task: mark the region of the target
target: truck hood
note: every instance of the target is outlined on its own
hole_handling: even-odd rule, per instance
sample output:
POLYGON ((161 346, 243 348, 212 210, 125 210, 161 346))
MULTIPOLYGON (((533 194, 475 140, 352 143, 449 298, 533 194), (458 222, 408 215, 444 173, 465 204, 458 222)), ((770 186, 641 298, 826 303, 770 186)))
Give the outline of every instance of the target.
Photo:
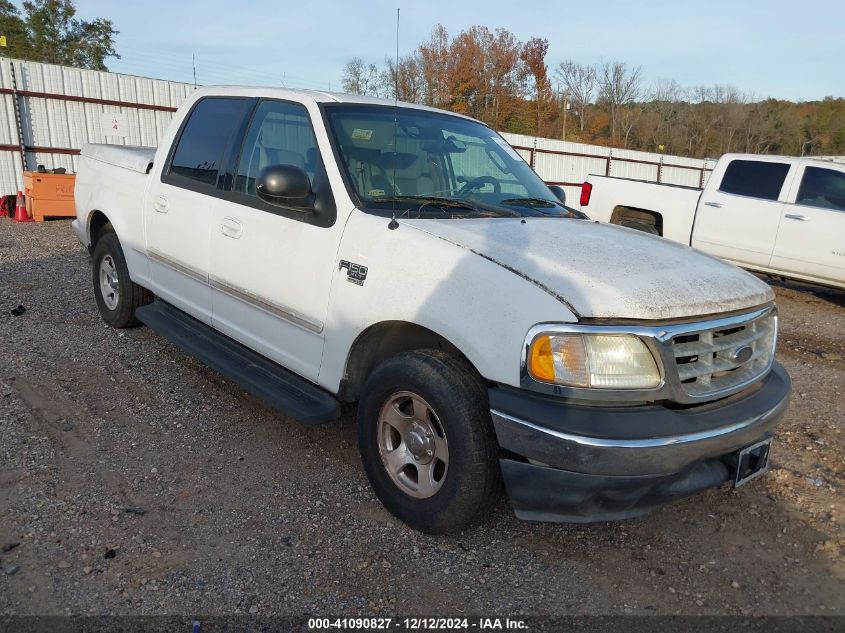
POLYGON ((408 220, 401 224, 420 230, 464 248, 509 270, 553 295, 572 310, 577 317, 655 320, 703 316, 757 306, 775 300, 769 286, 750 274, 732 265, 680 244, 638 231, 589 221, 559 218, 492 219, 408 220))

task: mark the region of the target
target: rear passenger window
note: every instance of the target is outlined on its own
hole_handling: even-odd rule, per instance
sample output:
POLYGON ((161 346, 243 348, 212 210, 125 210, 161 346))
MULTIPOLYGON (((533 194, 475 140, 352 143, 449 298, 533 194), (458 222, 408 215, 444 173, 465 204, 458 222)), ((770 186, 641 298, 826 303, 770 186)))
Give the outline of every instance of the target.
POLYGON ((265 100, 260 103, 256 110, 242 147, 235 184, 235 190, 250 195, 256 195, 255 189, 257 176, 265 167, 279 165, 291 165, 304 170, 313 184, 319 158, 315 137, 307 110, 302 105, 270 100, 265 100))
POLYGON ((247 99, 229 98, 203 98, 195 105, 183 129, 172 158, 169 173, 205 185, 215 186, 223 158, 223 154, 231 136, 235 131, 249 102, 247 99))
POLYGON ((789 165, 781 163, 744 160, 734 160, 728 165, 719 188, 722 192, 769 200, 777 200, 789 169, 789 165))
POLYGON ((845 211, 845 173, 830 169, 814 167, 807 167, 803 176, 796 201, 797 204, 808 206, 845 211))

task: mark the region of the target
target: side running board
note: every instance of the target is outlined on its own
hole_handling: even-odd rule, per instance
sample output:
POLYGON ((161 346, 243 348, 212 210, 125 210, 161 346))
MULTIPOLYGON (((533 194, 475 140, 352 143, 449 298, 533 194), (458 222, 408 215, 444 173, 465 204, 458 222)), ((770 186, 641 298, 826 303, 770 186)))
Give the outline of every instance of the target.
POLYGON ((307 425, 317 425, 330 423, 340 418, 340 404, 332 395, 290 371, 276 364, 161 300, 157 299, 151 304, 137 308, 136 315, 139 320, 186 352, 222 374, 276 410, 307 425))

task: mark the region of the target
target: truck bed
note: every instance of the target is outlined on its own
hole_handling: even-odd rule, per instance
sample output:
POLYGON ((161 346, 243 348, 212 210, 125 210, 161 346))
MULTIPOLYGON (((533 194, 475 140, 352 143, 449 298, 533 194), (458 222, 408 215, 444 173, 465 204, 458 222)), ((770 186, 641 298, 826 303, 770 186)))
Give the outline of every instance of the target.
POLYGON ((607 223, 613 220, 615 210, 622 207, 659 213, 662 219, 662 235, 666 238, 689 245, 697 204, 702 191, 698 188, 606 176, 590 175, 588 180, 593 186, 590 204, 582 209, 594 220, 607 223))
POLYGON ((152 166, 156 151, 156 147, 129 146, 102 144, 89 144, 84 145, 81 151, 82 156, 101 162, 144 174, 148 173, 152 166))
POLYGON ((123 236, 122 244, 129 268, 133 273, 133 280, 143 281, 149 270, 144 257, 142 212, 145 188, 157 148, 96 144, 85 144, 81 152, 80 162, 74 190, 74 195, 77 219, 83 241, 87 246, 90 239, 89 227, 94 212, 119 209, 121 213, 110 213, 108 218, 119 235, 123 236))

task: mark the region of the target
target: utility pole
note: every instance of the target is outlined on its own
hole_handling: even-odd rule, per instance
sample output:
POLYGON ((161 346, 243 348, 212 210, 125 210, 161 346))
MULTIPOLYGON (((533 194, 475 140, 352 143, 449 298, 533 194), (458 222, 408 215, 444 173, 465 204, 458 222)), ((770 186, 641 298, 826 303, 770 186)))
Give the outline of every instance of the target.
POLYGON ((562 121, 562 135, 561 140, 566 141, 566 134, 567 114, 570 105, 568 101, 568 96, 566 91, 560 91, 563 114, 562 121))
POLYGON ((195 58, 195 54, 192 54, 193 79, 195 90, 197 86, 196 69, 195 58))

